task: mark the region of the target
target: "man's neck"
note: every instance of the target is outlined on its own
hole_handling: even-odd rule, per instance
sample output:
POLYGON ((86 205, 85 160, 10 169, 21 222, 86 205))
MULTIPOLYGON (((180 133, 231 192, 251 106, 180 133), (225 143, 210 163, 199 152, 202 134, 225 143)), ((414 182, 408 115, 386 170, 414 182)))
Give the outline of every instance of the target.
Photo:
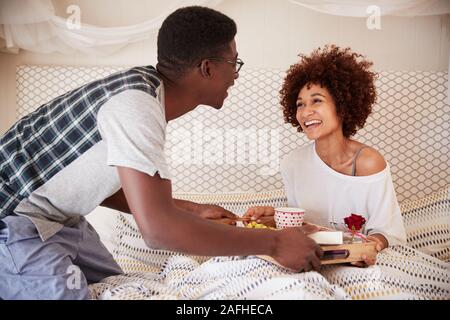
POLYGON ((196 93, 194 81, 184 78, 179 80, 175 82, 161 74, 164 86, 164 100, 165 108, 166 120, 169 121, 173 120, 195 109, 199 104, 199 100, 196 93))

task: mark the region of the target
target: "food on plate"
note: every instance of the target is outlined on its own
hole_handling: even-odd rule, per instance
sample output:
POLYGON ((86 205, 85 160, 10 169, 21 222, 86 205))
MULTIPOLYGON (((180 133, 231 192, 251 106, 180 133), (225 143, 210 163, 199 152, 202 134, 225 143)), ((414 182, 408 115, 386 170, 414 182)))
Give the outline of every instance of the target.
POLYGON ((270 227, 266 225, 261 223, 257 223, 256 221, 252 221, 250 222, 245 226, 248 228, 256 228, 267 229, 276 230, 276 228, 270 227))

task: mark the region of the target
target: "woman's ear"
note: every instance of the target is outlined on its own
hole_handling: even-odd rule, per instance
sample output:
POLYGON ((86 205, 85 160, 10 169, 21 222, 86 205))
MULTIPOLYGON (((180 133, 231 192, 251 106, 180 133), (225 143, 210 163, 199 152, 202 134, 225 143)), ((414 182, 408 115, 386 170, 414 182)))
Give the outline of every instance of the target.
POLYGON ((211 76, 211 68, 210 61, 208 60, 204 60, 201 62, 200 69, 201 75, 206 78, 210 78, 211 76))

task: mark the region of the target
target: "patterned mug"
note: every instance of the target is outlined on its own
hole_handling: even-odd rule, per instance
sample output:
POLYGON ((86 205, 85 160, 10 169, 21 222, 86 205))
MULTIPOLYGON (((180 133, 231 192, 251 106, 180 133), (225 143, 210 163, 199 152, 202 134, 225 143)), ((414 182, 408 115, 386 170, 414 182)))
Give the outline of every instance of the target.
POLYGON ((300 208, 288 207, 282 207, 278 208, 275 208, 275 212, 274 216, 275 222, 277 229, 282 229, 290 227, 297 227, 302 226, 304 220, 305 210, 300 208))

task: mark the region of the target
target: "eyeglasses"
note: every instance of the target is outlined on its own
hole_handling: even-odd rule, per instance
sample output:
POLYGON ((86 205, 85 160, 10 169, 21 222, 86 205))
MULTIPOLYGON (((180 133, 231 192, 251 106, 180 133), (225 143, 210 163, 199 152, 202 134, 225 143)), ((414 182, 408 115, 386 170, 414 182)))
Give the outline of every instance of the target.
POLYGON ((236 60, 224 58, 210 57, 212 58, 206 58, 206 59, 214 61, 221 61, 229 63, 235 66, 235 73, 239 73, 239 72, 244 64, 244 63, 240 58, 234 59, 236 60))

